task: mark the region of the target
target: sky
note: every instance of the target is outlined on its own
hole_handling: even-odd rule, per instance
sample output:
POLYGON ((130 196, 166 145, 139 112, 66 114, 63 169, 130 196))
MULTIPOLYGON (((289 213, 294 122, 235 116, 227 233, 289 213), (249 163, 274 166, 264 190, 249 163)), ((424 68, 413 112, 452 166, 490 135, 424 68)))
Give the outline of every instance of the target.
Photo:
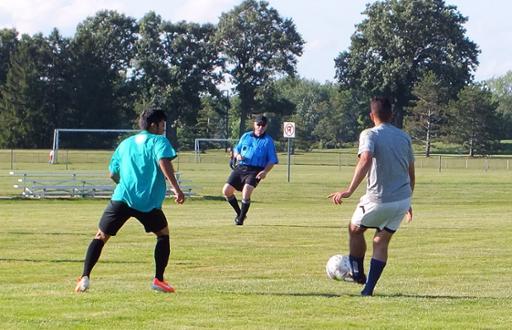
MULTIPOLYGON (((242 0, 18 0, 0 0, 0 28, 16 28, 18 32, 32 35, 40 32, 46 35, 55 27, 65 36, 72 37, 79 22, 103 9, 111 9, 140 20, 148 11, 154 11, 168 21, 175 22, 183 20, 200 23, 217 23, 221 13, 229 11, 242 2, 242 0)), ((294 22, 298 31, 306 42, 303 54, 298 60, 297 70, 300 76, 321 82, 334 81, 334 59, 341 51, 348 50, 351 36, 355 30, 355 26, 364 18, 361 14, 369 0, 266 0, 282 17, 291 18, 294 22)), ((478 45, 481 52, 479 56, 480 65, 474 74, 477 81, 498 77, 512 70, 512 20, 509 15, 512 10, 512 0, 445 0, 446 4, 457 6, 458 11, 470 19, 465 25, 467 36, 478 45)))

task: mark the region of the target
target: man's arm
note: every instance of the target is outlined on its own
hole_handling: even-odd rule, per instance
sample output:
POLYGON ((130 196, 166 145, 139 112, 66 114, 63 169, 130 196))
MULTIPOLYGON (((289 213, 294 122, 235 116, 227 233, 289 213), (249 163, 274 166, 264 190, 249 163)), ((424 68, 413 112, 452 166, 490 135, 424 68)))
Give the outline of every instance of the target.
POLYGON ((164 175, 170 183, 175 193, 175 201, 179 204, 183 204, 183 203, 185 199, 184 195, 180 188, 178 183, 175 177, 175 173, 172 164, 170 160, 166 158, 163 158, 159 160, 159 165, 164 175))
POLYGON ((330 197, 335 204, 342 204, 342 198, 347 198, 351 196, 368 173, 371 167, 373 157, 371 152, 366 151, 361 153, 357 164, 354 173, 352 180, 349 186, 346 190, 333 193, 328 196, 329 199, 330 197))
MULTIPOLYGON (((415 167, 414 162, 411 162, 409 165, 408 171, 410 180, 411 192, 411 194, 414 190, 415 186, 415 167)), ((412 207, 411 205, 406 215, 406 218, 407 222, 411 222, 413 218, 413 212, 412 207)))

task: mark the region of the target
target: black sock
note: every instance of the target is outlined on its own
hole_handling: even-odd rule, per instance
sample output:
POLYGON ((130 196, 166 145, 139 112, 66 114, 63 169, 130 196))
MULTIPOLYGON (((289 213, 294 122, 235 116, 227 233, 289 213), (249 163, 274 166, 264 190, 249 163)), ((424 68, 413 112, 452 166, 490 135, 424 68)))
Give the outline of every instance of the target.
POLYGON ((170 252, 170 240, 168 235, 157 236, 157 242, 155 248, 154 254, 155 262, 155 276, 158 280, 163 281, 164 279, 164 272, 169 260, 170 252))
POLYGON ((226 199, 228 202, 232 207, 235 211, 238 217, 239 214, 240 215, 241 210, 240 209, 238 202, 236 198, 237 197, 233 195, 229 197, 226 197, 226 199))
POLYGON ((250 199, 248 200, 243 199, 241 205, 241 211, 239 215, 239 220, 242 221, 246 218, 247 214, 248 211, 251 203, 250 199))
POLYGON ((90 244, 87 250, 85 259, 84 263, 84 267, 82 276, 87 276, 89 277, 91 272, 93 268, 97 262, 101 254, 102 249, 105 243, 102 240, 98 239, 93 239, 90 244))

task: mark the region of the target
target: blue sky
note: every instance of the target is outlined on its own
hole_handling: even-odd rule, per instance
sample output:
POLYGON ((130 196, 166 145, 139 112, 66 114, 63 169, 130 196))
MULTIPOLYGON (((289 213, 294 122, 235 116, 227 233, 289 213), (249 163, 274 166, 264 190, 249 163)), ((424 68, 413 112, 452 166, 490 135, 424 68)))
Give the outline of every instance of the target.
MULTIPOLYGON (((241 0, 17 0, 0 0, 0 28, 15 27, 19 32, 31 34, 41 32, 46 35, 56 26, 65 36, 72 36, 77 24, 87 17, 102 9, 114 9, 129 16, 139 19, 147 12, 153 10, 167 20, 174 21, 184 20, 202 23, 207 22, 216 23, 221 13, 232 9, 241 0)), ((306 42, 304 54, 299 60, 298 71, 302 77, 323 82, 327 80, 332 81, 334 76, 334 59, 340 51, 346 50, 350 44, 350 37, 354 31, 354 26, 364 18, 361 14, 368 0, 268 0, 271 6, 278 10, 282 16, 292 18, 299 32, 306 42)), ((468 37, 479 45, 481 52, 479 57, 480 65, 475 73, 476 81, 501 76, 512 69, 512 20, 510 16, 512 9, 512 0, 444 0, 448 4, 455 5, 463 15, 469 17, 469 21, 465 25, 468 37)))

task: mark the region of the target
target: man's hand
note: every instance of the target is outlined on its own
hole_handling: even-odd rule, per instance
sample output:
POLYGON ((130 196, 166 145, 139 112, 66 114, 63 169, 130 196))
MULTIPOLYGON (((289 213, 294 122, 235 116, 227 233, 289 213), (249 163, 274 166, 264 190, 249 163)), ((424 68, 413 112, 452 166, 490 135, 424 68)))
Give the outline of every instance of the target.
POLYGON ((332 202, 337 205, 339 205, 342 203, 342 199, 345 198, 349 198, 352 194, 352 192, 348 191, 341 191, 339 192, 332 193, 327 197, 333 200, 332 201, 332 202))
POLYGON ((260 180, 264 179, 266 177, 267 173, 267 172, 263 170, 264 171, 260 171, 256 176, 257 179, 260 180))
POLYGON ((412 222, 413 218, 413 213, 412 206, 411 206, 406 214, 406 220, 408 223, 412 222))
POLYGON ((241 154, 236 154, 235 157, 237 161, 240 161, 244 159, 241 154))
POLYGON ((173 189, 174 193, 175 202, 178 204, 183 204, 185 200, 185 198, 184 193, 180 190, 182 189, 173 189))

